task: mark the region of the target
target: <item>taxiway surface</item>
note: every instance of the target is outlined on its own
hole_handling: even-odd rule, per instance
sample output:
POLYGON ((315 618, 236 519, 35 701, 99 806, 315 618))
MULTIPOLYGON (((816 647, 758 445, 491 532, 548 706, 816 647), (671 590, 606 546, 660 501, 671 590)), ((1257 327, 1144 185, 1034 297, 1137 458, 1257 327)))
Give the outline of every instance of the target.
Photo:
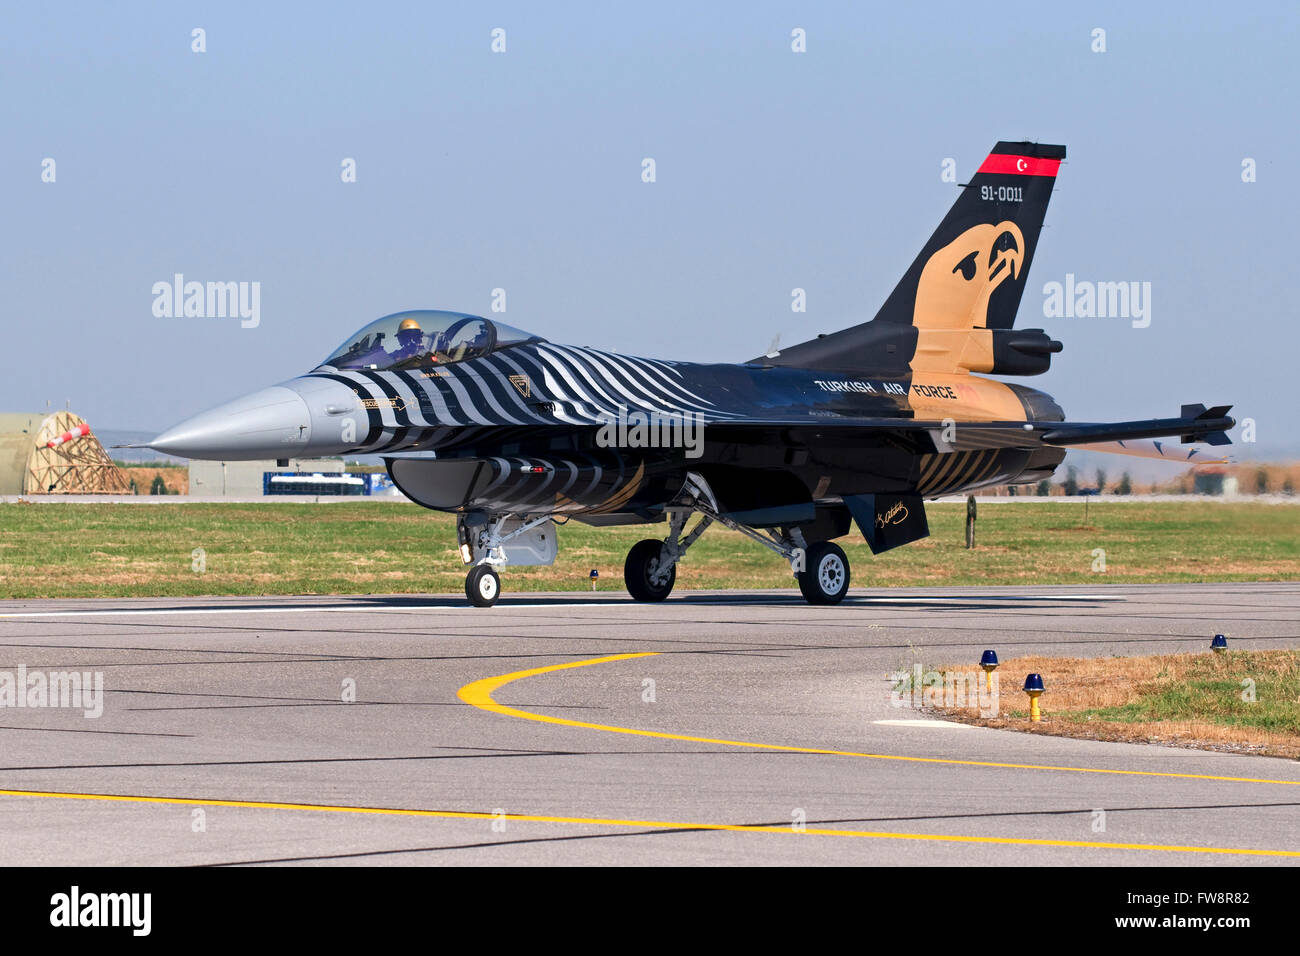
MULTIPOLYGON (((1084 656, 1200 651, 1221 631, 1240 649, 1300 647, 1300 584, 1192 585, 857 590, 838 608, 809 608, 795 592, 685 592, 660 605, 635 605, 622 594, 509 594, 493 610, 470 609, 460 596, 15 601, 0 606, 0 672, 100 672, 106 693, 100 718, 73 709, 0 707, 0 864, 511 864, 879 863, 892 864, 1295 864, 1300 862, 1300 763, 1278 759, 1052 737, 946 724, 891 706, 887 673, 922 665, 972 663, 989 646, 1004 660, 1026 653, 1084 656)), ((1022 674, 1006 674, 1001 693, 1017 695, 1022 674)))

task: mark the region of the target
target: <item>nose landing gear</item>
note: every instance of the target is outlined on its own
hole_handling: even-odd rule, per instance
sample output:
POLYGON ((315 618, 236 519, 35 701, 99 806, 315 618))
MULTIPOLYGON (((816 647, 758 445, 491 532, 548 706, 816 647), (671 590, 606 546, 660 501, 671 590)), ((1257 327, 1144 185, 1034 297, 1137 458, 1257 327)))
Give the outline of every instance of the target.
POLYGON ((557 548, 551 514, 517 515, 502 513, 472 512, 458 516, 457 526, 461 555, 466 564, 473 564, 466 577, 465 592, 471 604, 477 607, 492 607, 502 594, 498 569, 509 563, 520 565, 548 565, 554 562, 557 548))
POLYGON ((466 596, 475 607, 491 607, 496 603, 500 595, 500 582, 498 574, 490 565, 481 564, 472 568, 466 577, 465 588, 466 596))

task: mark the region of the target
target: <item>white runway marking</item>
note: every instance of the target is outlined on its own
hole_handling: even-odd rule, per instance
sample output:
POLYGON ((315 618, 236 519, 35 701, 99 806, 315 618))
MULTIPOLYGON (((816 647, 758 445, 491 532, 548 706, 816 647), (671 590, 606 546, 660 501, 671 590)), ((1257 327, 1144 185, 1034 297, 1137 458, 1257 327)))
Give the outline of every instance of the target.
POLYGON ((202 615, 213 614, 257 614, 353 611, 358 612, 381 612, 439 610, 474 610, 468 605, 464 607, 435 605, 429 606, 378 607, 350 606, 258 607, 153 609, 118 609, 8 613, 0 614, 0 619, 21 618, 52 618, 75 617, 202 615))
POLYGON ((1073 595, 1040 594, 1042 595, 979 595, 975 596, 955 595, 930 597, 924 596, 902 597, 872 597, 852 598, 846 599, 855 604, 897 603, 943 604, 941 603, 964 602, 969 603, 993 601, 1099 601, 1122 602, 1128 599, 1122 595, 1095 595, 1089 594, 1073 595))
MULTIPOLYGON (((336 606, 198 608, 116 609, 0 613, 0 619, 126 616, 157 616, 225 614, 262 614, 328 612, 382 613, 420 611, 482 611, 470 605, 447 605, 368 606, 360 605, 336 606)), ((610 605, 590 603, 569 603, 565 604, 517 604, 501 605, 499 610, 534 609, 601 608, 610 605)))
MULTIPOLYGON (((38 611, 0 613, 0 619, 97 617, 112 616, 142 616, 335 612, 377 613, 423 611, 449 611, 478 612, 484 610, 465 604, 436 604, 432 605, 379 606, 354 605, 332 606, 315 606, 200 608, 151 608, 147 609, 109 608, 97 610, 38 611)), ((1094 601, 1121 602, 1128 600, 1123 596, 1098 595, 963 596, 912 597, 874 597, 852 598, 841 607, 880 604, 942 605, 956 603, 985 603, 991 601, 1094 601)), ((501 604, 496 610, 548 609, 553 610, 582 608, 639 607, 630 601, 616 604, 582 601, 561 603, 501 604)), ((678 606, 711 607, 729 607, 744 606, 744 600, 681 601, 678 606)), ((805 607, 803 602, 792 597, 789 606, 805 607)))

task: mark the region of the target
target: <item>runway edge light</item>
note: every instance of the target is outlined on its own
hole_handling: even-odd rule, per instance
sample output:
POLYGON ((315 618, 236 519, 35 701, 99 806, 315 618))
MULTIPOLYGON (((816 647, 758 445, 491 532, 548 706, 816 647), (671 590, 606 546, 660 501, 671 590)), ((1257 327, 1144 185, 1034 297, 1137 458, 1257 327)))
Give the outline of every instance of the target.
POLYGON ((1031 673, 1026 676, 1023 690, 1030 696, 1030 721, 1041 721, 1041 714, 1038 697, 1045 691, 1043 679, 1038 673, 1031 673))
POLYGON ((980 667, 984 670, 986 679, 986 688, 990 693, 992 689, 991 680, 993 671, 998 667, 999 663, 997 655, 995 651, 991 649, 987 649, 983 651, 980 662, 980 667))
POLYGON ((1217 634, 1212 638, 1211 649, 1216 653, 1221 653, 1227 650, 1227 641, 1225 635, 1221 634, 1217 634))

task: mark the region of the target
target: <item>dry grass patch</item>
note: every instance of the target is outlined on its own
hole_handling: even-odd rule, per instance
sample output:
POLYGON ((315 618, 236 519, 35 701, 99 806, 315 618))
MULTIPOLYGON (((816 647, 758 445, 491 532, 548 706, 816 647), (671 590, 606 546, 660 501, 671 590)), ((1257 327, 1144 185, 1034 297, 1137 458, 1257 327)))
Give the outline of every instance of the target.
POLYGON ((982 719, 975 708, 942 709, 943 713, 969 723, 1045 734, 1104 740, 1149 743, 1285 757, 1300 758, 1300 651, 1280 650, 1100 658, 1056 658, 1029 656, 1005 661, 999 669, 1001 706, 999 716, 982 719), (1036 724, 1028 719, 1028 697, 1020 690, 1027 673, 1039 673, 1047 690, 1039 700, 1044 718, 1036 724))

